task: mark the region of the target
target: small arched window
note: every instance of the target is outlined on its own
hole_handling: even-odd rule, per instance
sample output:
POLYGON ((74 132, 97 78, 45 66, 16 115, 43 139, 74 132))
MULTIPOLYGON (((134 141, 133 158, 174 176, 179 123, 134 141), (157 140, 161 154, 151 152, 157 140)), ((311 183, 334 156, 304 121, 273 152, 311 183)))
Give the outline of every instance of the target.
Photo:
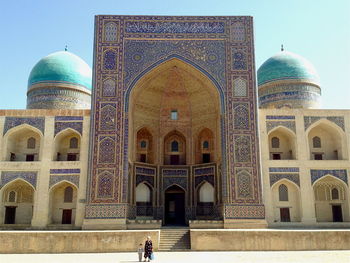
POLYGON ((204 141, 203 144, 203 149, 209 149, 209 142, 208 141, 204 141))
POLYGON ((70 139, 70 148, 73 149, 77 149, 78 147, 78 139, 75 137, 74 137, 70 139))
POLYGON ((36 142, 35 138, 31 137, 27 140, 27 148, 30 149, 35 149, 36 142))
POLYGON ((339 192, 337 188, 333 188, 331 192, 332 198, 332 200, 338 200, 339 198, 339 192))
POLYGON ((143 150, 144 149, 147 147, 147 142, 143 140, 140 142, 140 146, 143 150))
POLYGON ((171 146, 171 151, 174 152, 178 152, 179 150, 179 143, 176 141, 172 141, 171 146))
POLYGON ((286 185, 282 184, 279 187, 279 201, 288 201, 288 189, 286 185))
POLYGON ((280 146, 280 141, 278 137, 273 137, 271 140, 271 144, 272 148, 279 148, 280 146))
POLYGON ((14 191, 10 191, 8 195, 8 202, 16 202, 16 192, 14 191))
POLYGON ((314 136, 312 140, 313 140, 313 148, 321 148, 321 140, 318 136, 314 136))
POLYGON ((73 201, 73 188, 69 186, 65 188, 64 193, 64 203, 72 203, 73 201))

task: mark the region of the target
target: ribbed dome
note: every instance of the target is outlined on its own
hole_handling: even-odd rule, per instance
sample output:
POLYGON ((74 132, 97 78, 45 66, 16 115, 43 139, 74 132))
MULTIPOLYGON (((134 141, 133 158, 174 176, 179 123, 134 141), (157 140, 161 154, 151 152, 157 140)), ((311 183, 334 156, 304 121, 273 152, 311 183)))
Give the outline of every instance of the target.
POLYGON ((91 89, 92 81, 92 71, 88 64, 79 57, 74 54, 67 51, 60 51, 51 54, 41 59, 33 68, 30 74, 28 81, 28 90, 34 84, 45 83, 49 82, 64 83, 82 86, 86 88, 91 89))
POLYGON ((257 74, 259 86, 273 81, 284 80, 304 80, 308 82, 314 84, 319 85, 319 77, 313 65, 307 60, 301 56, 287 51, 281 51, 263 63, 258 70, 258 74, 257 74))

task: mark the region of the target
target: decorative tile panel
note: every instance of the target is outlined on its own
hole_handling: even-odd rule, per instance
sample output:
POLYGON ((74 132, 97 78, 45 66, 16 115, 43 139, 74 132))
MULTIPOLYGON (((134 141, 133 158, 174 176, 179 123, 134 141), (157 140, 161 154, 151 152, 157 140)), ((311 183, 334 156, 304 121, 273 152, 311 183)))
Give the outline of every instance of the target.
POLYGON ((348 184, 348 181, 347 170, 343 169, 325 170, 312 170, 314 169, 310 170, 311 176, 311 182, 312 184, 317 180, 327 175, 331 175, 343 181, 347 184, 348 184))
POLYGON ((344 117, 342 116, 304 116, 304 127, 306 131, 312 124, 321 119, 326 119, 334 123, 340 127, 344 132, 345 130, 344 117))
POLYGON ((280 126, 285 127, 289 129, 295 133, 296 133, 295 121, 266 121, 266 126, 267 132, 269 132, 273 129, 280 126))
POLYGON ((299 173, 299 168, 297 167, 270 167, 269 170, 270 173, 278 173, 282 172, 291 173, 299 173))
POLYGON ((186 192, 187 188, 187 178, 185 177, 167 177, 163 178, 163 189, 165 190, 169 187, 173 185, 177 185, 182 187, 186 192))
POLYGON ((87 205, 85 209, 85 218, 88 219, 110 219, 125 218, 127 206, 124 204, 111 204, 113 205, 105 204, 101 204, 97 205, 87 205))
POLYGON ((235 103, 234 105, 233 103, 234 121, 234 129, 237 130, 248 130, 250 125, 249 111, 248 104, 246 103, 235 103))
POLYGON ((27 124, 34 127, 38 129, 44 134, 45 126, 45 118, 43 117, 6 117, 4 127, 3 134, 4 136, 9 129, 10 131, 10 129, 23 124, 27 124))
POLYGON ((233 81, 233 93, 235 97, 246 97, 247 95, 247 81, 244 79, 240 77, 239 78, 235 78, 233 81))
POLYGON ((2 171, 1 174, 1 179, 0 188, 7 184, 8 183, 17 179, 22 179, 30 184, 36 189, 37 179, 37 172, 27 171, 2 171))
POLYGON ((234 136, 235 148, 235 161, 238 162, 251 162, 251 143, 250 136, 246 135, 236 135, 234 136))
POLYGON ((299 186, 300 186, 300 181, 299 174, 281 173, 283 174, 270 174, 270 186, 271 186, 277 182, 283 179, 285 179, 289 180, 293 182, 299 186))
POLYGON ((265 217, 265 209, 263 205, 250 205, 246 204, 244 205, 225 205, 225 218, 230 219, 264 219, 265 217))
POLYGON ((163 176, 187 176, 188 170, 186 169, 162 169, 162 172, 163 176))
POLYGON ((49 189, 50 187, 62 181, 66 181, 70 182, 76 186, 77 187, 79 187, 79 175, 50 175, 49 189))

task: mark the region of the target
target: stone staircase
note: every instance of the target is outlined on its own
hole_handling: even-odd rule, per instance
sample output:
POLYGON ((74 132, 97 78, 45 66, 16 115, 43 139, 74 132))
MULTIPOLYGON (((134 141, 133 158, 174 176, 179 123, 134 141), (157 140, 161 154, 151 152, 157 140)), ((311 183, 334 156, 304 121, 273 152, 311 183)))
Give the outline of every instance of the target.
POLYGON ((189 250, 190 248, 190 233, 189 229, 179 228, 173 228, 171 229, 161 229, 160 236, 160 240, 159 251, 180 251, 189 250))

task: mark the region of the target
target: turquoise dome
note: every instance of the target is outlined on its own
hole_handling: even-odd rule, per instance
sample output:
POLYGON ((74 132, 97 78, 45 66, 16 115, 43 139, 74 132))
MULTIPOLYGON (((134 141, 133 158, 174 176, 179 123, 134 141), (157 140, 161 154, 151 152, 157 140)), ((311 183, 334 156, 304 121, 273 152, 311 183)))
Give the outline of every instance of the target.
POLYGON ((67 51, 58 51, 47 56, 41 59, 33 68, 30 74, 28 81, 28 89, 34 84, 53 82, 65 83, 82 86, 86 88, 91 89, 92 83, 92 71, 88 64, 79 57, 74 54, 67 51))
POLYGON ((313 65, 307 60, 299 55, 286 51, 281 51, 263 63, 258 70, 257 74, 258 82, 259 86, 273 81, 284 80, 304 80, 310 83, 314 84, 319 85, 319 77, 313 65))

